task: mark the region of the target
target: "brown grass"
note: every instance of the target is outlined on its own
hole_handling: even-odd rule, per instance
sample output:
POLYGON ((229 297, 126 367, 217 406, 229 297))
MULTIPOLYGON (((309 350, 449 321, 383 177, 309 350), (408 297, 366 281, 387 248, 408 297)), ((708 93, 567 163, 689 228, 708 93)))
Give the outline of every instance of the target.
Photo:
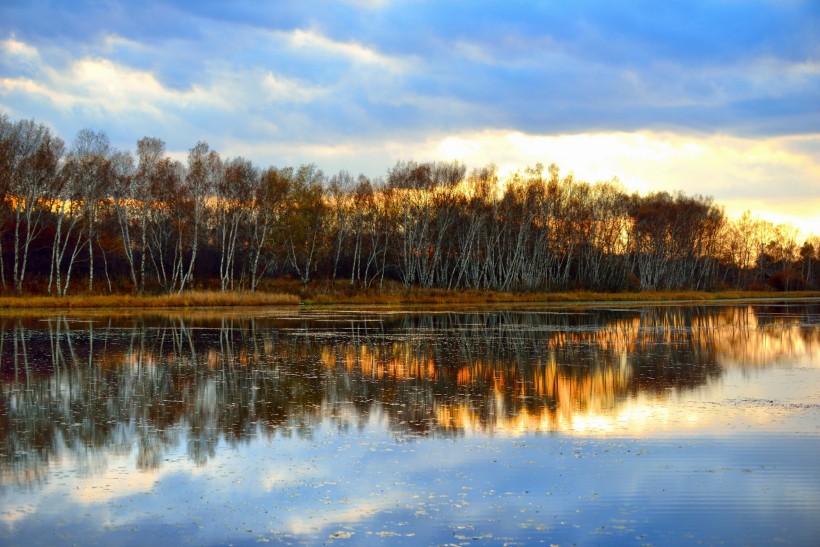
POLYGON ((8 311, 33 309, 109 309, 130 310, 167 308, 173 309, 284 306, 293 306, 303 302, 310 305, 347 305, 370 306, 536 304, 544 303, 645 302, 669 302, 737 300, 820 298, 820 291, 785 292, 763 291, 730 291, 708 292, 684 291, 658 291, 607 293, 582 291, 547 293, 516 293, 485 291, 406 288, 397 283, 386 284, 383 290, 353 290, 345 283, 320 282, 304 288, 298 282, 276 286, 276 291, 242 292, 198 291, 167 295, 144 295, 124 294, 102 295, 74 295, 66 297, 36 296, 0 296, 0 310, 8 311))
POLYGON ((260 292, 237 292, 195 291, 178 294, 150 295, 118 294, 106 295, 73 295, 65 297, 37 296, 8 296, 0 297, 0 309, 18 309, 41 308, 70 309, 105 308, 182 308, 205 307, 232 307, 297 305, 301 302, 298 296, 291 294, 260 292))
POLYGON ((820 298, 820 291, 783 292, 767 291, 724 291, 712 292, 690 291, 658 291, 606 293, 582 291, 547 293, 516 293, 468 290, 451 291, 440 289, 397 288, 393 287, 388 290, 353 292, 327 290, 313 292, 305 297, 305 303, 312 305, 351 304, 360 305, 437 305, 450 304, 565 303, 606 302, 668 302, 738 300, 777 299, 820 298))

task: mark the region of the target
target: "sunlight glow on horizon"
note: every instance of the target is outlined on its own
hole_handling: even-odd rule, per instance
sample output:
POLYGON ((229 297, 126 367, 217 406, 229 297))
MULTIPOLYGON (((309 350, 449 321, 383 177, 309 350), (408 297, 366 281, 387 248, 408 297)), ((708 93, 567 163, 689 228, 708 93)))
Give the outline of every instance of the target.
MULTIPOLYGON (((383 177, 397 161, 461 161, 471 170, 495 164, 500 181, 541 162, 545 172, 552 162, 559 166, 562 179, 571 173, 576 180, 592 183, 617 181, 628 192, 646 193, 664 191, 712 197, 717 205, 723 207, 729 220, 737 219, 747 211, 756 217, 774 224, 789 224, 800 230, 802 238, 820 235, 820 161, 801 149, 820 145, 820 134, 752 140, 718 135, 681 135, 669 132, 597 133, 558 135, 530 135, 513 131, 483 131, 436 137, 421 141, 340 142, 323 144, 307 143, 256 143, 246 147, 240 142, 233 143, 225 150, 216 150, 226 157, 241 155, 253 159, 262 167, 269 165, 281 167, 313 162, 329 176, 341 170, 374 178, 383 177)), ((169 151, 171 157, 185 162, 187 150, 169 151)))
POLYGON ((535 136, 512 131, 487 131, 476 133, 445 137, 438 144, 437 150, 423 154, 450 160, 460 160, 472 168, 495 162, 501 179, 538 162, 545 168, 554 163, 560 168, 562 177, 572 173, 576 179, 592 183, 617 179, 627 191, 642 193, 664 191, 711 196, 719 206, 723 206, 730 220, 739 217, 747 210, 764 220, 778 224, 789 223, 801 230, 803 236, 820 235, 820 160, 800 150, 795 144, 820 145, 820 134, 752 140, 720 135, 681 135, 669 132, 593 133, 566 135, 535 136))

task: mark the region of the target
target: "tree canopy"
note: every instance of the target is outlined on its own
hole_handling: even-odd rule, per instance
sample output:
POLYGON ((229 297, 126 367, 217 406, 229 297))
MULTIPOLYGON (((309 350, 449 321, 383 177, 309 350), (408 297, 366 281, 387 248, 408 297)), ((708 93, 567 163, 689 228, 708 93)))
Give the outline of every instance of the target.
POLYGON ((186 164, 170 158, 160 138, 146 137, 137 141, 135 152, 113 150, 105 133, 82 129, 68 147, 48 127, 33 120, 14 121, 0 113, 0 278, 3 292, 65 294, 83 286, 89 291, 179 292, 195 288, 258 290, 265 280, 289 276, 306 285, 317 279, 344 281, 354 289, 376 288, 388 280, 408 286, 509 291, 713 289, 720 288, 793 290, 820 287, 815 263, 820 259, 820 239, 813 235, 801 241, 794 227, 766 222, 748 213, 732 221, 711 198, 679 192, 629 193, 616 181, 588 183, 562 174, 556 165, 528 167, 502 179, 492 164, 471 169, 458 161, 398 161, 382 178, 354 177, 345 170, 329 177, 314 164, 262 168, 243 157, 223 158, 201 140, 190 149, 186 164))

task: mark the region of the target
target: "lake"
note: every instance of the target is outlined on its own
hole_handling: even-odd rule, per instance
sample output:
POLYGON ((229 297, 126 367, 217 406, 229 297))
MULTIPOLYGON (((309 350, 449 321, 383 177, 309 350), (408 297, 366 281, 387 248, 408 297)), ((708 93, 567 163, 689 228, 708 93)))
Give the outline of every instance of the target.
POLYGON ((149 542, 198 545, 303 544, 511 545, 540 543, 555 545, 812 545, 820 538, 820 301, 699 305, 610 305, 418 311, 333 309, 206 311, 144 315, 63 314, 0 318, 0 545, 143 545, 149 542))

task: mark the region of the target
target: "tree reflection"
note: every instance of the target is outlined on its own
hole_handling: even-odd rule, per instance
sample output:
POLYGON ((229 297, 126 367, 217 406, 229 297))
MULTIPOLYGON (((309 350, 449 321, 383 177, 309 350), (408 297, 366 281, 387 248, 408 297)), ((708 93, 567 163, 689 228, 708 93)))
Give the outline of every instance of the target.
POLYGON ((190 459, 203 466, 222 443, 234 445, 259 437, 295 436, 308 439, 322 422, 342 430, 365 427, 371 419, 383 419, 398 438, 460 435, 466 432, 560 431, 578 415, 614 413, 622 402, 639 395, 662 400, 671 393, 695 389, 722 375, 723 366, 761 366, 786 356, 819 354, 819 306, 651 307, 619 310, 535 311, 383 314, 343 316, 313 312, 290 318, 215 318, 152 316, 80 319, 66 316, 0 319, 0 477, 4 486, 28 486, 46 479, 51 460, 71 457, 90 471, 104 465, 107 454, 136 454, 136 466, 145 470, 158 468, 169 450, 185 443, 190 459))

